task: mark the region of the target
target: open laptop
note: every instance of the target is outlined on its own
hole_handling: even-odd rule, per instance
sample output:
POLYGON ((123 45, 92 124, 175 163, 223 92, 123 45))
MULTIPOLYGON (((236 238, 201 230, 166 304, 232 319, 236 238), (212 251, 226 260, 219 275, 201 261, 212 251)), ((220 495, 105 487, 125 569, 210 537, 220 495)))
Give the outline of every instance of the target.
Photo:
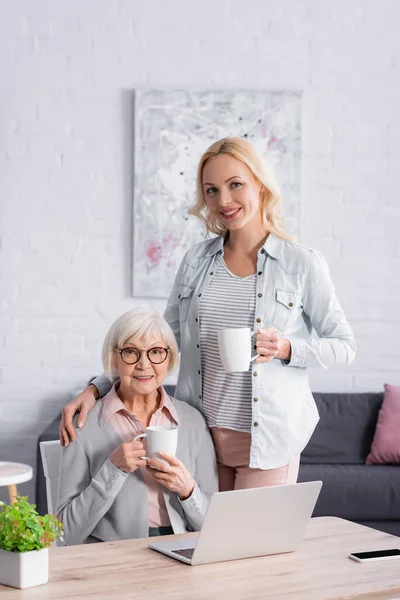
POLYGON ((190 565, 194 565, 291 552, 299 548, 322 486, 322 481, 215 493, 211 498, 202 528, 197 537, 175 540, 173 539, 151 543, 148 547, 190 565))

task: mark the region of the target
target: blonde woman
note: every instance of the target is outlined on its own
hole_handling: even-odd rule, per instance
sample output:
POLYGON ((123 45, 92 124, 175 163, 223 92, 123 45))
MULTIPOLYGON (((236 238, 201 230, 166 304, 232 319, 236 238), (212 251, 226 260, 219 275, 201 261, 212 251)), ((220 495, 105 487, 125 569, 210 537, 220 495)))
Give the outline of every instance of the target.
MULTIPOLYGON (((225 490, 293 483, 297 480, 300 453, 306 445, 318 421, 318 414, 308 382, 307 368, 351 364, 355 355, 354 337, 336 296, 325 259, 320 253, 296 243, 283 233, 279 212, 280 193, 270 168, 251 143, 243 138, 225 138, 211 145, 200 160, 197 177, 197 201, 190 213, 203 221, 208 231, 218 236, 196 245, 186 253, 178 272, 164 315, 175 334, 181 351, 181 363, 175 396, 197 408, 204 414, 212 435, 217 457, 220 490, 225 490), (217 330, 229 328, 250 327, 257 330, 255 347, 260 356, 246 373, 227 374, 223 370, 217 347, 217 330)), ((97 389, 104 394, 103 381, 100 377, 90 391, 86 390, 65 408, 60 432, 66 441, 73 434, 70 415, 80 409, 84 420, 88 408, 93 405, 97 389)))

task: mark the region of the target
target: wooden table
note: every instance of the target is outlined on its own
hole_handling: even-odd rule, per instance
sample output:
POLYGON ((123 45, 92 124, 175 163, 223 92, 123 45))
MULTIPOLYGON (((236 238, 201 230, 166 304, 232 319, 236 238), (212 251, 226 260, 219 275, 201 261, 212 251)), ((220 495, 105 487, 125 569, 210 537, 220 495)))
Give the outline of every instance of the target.
POLYGON ((299 550, 293 553, 191 567, 148 549, 148 539, 133 540, 50 549, 50 581, 46 585, 24 590, 16 590, 0 586, 0 600, 81 600, 91 598, 98 600, 156 599, 169 600, 252 599, 319 600, 361 598, 391 600, 400 597, 400 559, 363 564, 348 559, 349 552, 400 547, 399 538, 337 518, 323 517, 310 520, 305 538, 299 550))
POLYGON ((0 486, 8 486, 10 504, 14 502, 17 494, 17 490, 16 485, 32 479, 33 473, 33 469, 28 465, 21 463, 0 461, 0 486))

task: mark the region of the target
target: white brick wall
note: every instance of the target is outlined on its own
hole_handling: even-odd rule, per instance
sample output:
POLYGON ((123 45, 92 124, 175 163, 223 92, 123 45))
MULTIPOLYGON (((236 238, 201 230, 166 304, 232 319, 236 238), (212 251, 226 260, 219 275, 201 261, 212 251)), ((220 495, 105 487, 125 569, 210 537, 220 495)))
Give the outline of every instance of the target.
MULTIPOLYGON (((400 385, 399 238, 398 160, 400 153, 400 51, 398 33, 400 3, 396 0, 252 0, 196 1, 130 0, 41 0, 16 0, 3 6, 0 33, 2 56, 0 84, 0 181, 1 205, 0 244, 0 459, 23 460, 34 465, 36 437, 58 413, 70 389, 82 386, 89 376, 100 371, 100 350, 103 337, 113 318, 139 302, 130 298, 131 272, 132 90, 137 86, 187 86, 262 89, 288 87, 304 89, 302 241, 326 253, 340 297, 356 333, 359 351, 356 363, 349 368, 311 373, 314 390, 380 390, 385 381, 400 385)), ((147 300, 154 307, 162 311, 164 302, 147 300)), ((20 487, 33 498, 32 484, 20 487)))

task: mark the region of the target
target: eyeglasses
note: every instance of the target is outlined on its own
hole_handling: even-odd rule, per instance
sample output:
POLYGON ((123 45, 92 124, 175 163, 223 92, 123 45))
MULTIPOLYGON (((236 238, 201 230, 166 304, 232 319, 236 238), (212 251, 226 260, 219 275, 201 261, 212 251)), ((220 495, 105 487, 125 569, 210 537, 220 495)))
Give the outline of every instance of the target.
POLYGON ((121 349, 115 348, 116 352, 120 353, 122 359, 125 363, 130 365, 135 364, 140 361, 141 356, 144 351, 152 364, 160 364, 164 362, 167 358, 170 350, 165 348, 159 347, 155 347, 148 350, 139 350, 135 348, 131 347, 121 349))

